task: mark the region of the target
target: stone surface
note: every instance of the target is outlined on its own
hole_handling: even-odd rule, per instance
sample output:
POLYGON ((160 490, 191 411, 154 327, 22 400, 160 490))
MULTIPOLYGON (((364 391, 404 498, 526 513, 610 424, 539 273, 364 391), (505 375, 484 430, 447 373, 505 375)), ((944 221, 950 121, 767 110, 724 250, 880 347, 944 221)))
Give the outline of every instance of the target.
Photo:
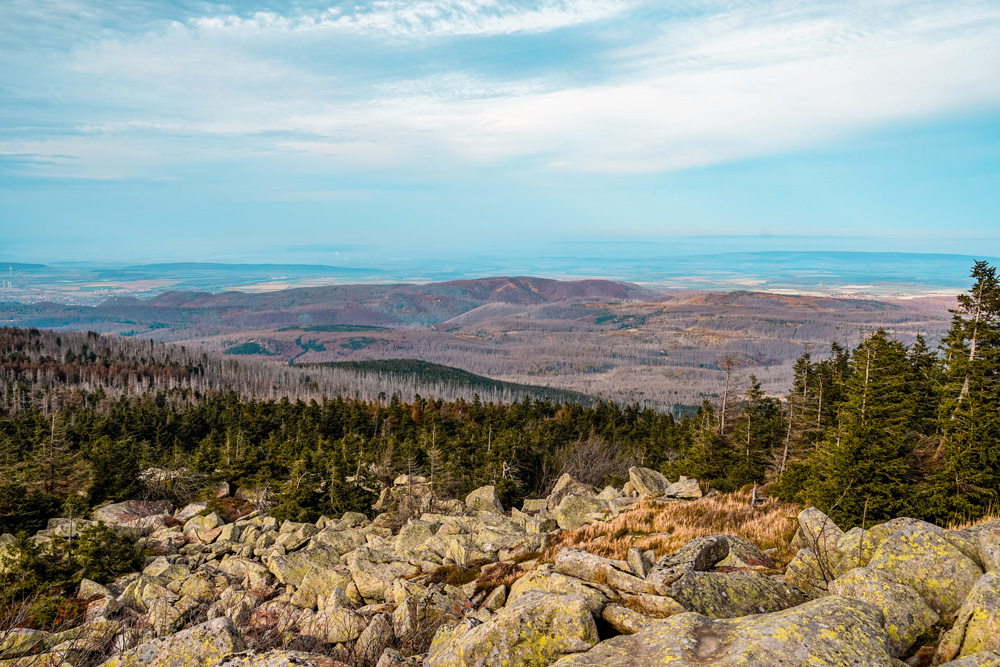
POLYGON ((689 571, 671 585, 670 597, 676 600, 688 610, 714 618, 731 618, 748 615, 780 611, 806 602, 807 598, 797 589, 754 571, 744 571, 732 573, 689 571))
POLYGON ((801 548, 786 568, 784 576, 785 581, 813 597, 821 597, 827 593, 829 582, 836 577, 836 564, 820 558, 811 548, 801 548))
POLYGON ((987 651, 1000 653, 1000 572, 990 572, 979 579, 958 612, 955 624, 943 637, 935 657, 935 661, 945 661, 968 656, 977 653, 987 651))
POLYGON ((894 657, 904 657, 919 637, 930 631, 939 619, 938 614, 928 606, 914 589, 897 581, 885 572, 866 568, 854 568, 828 585, 831 594, 867 602, 883 612, 889 650, 894 657))
POLYGON ((880 543, 868 565, 872 569, 883 570, 902 583, 910 586, 947 622, 954 616, 983 572, 975 563, 940 535, 922 525, 907 525, 893 532, 880 543))
POLYGON ((632 486, 632 490, 641 496, 652 497, 662 496, 671 485, 670 481, 662 474, 654 470, 637 466, 629 468, 629 480, 632 486))
POLYGON ((642 550, 636 547, 631 547, 627 553, 627 562, 634 575, 645 578, 654 567, 650 560, 642 550))
POLYGON ((246 649, 244 642, 229 618, 221 617, 166 637, 141 644, 104 663, 104 667, 129 667, 136 666, 161 667, 205 667, 230 654, 241 652, 246 649))
POLYGON ((606 622, 620 634, 633 634, 645 628, 655 621, 653 619, 629 608, 615 604, 605 606, 602 615, 602 619, 606 622))
POLYGON ((779 612, 718 621, 695 613, 685 613, 657 622, 634 634, 615 637, 603 642, 589 652, 565 657, 553 664, 558 667, 661 667, 692 667, 696 665, 719 667, 841 667, 852 665, 871 667, 894 667, 900 664, 886 650, 884 632, 878 610, 863 602, 832 596, 779 612))
POLYGON ((350 609, 336 608, 330 608, 318 613, 309 620, 301 625, 301 634, 314 637, 324 643, 339 643, 352 641, 358 638, 364 628, 364 623, 360 616, 350 609))
POLYGON ((1000 654, 992 652, 981 652, 969 656, 945 663, 941 663, 939 667, 1000 667, 1000 654))
POLYGON ((561 501, 554 511, 554 517, 559 527, 565 530, 575 530, 590 522, 588 515, 593 513, 600 512, 607 507, 605 502, 593 496, 567 495, 561 501))
POLYGON ((656 584, 670 585, 688 571, 707 571, 728 556, 729 543, 724 536, 704 536, 690 541, 678 551, 661 558, 647 576, 648 580, 656 584))
POLYGON ((546 508, 550 511, 555 510, 565 497, 570 496, 575 496, 589 498, 597 497, 595 491, 592 487, 581 483, 572 478, 569 474, 563 474, 559 479, 547 499, 546 508))
POLYGON ((599 641, 596 624, 585 600, 579 596, 546 594, 537 591, 521 597, 517 603, 509 605, 487 621, 478 624, 462 623, 454 627, 440 630, 435 637, 424 663, 425 667, 477 667, 487 665, 510 667, 545 667, 562 655, 588 650, 599 641))
POLYGON ((798 514, 798 527, 791 544, 798 549, 809 549, 821 557, 831 561, 831 569, 840 553, 837 545, 845 534, 827 515, 814 507, 809 507, 798 514))
POLYGON ((627 564, 594 555, 579 549, 564 548, 558 553, 554 566, 555 572, 589 582, 608 585, 617 591, 637 594, 641 593, 663 595, 667 593, 667 586, 643 579, 625 571, 627 564))
POLYGON ((703 495, 699 483, 696 479, 689 479, 682 476, 679 481, 670 485, 664 492, 664 496, 671 498, 684 499, 692 500, 701 498, 703 495))
POLYGON ((464 503, 471 509, 499 514, 503 514, 504 510, 495 489, 494 485, 489 485, 477 489, 469 493, 464 503))
POLYGON ((979 531, 976 537, 978 550, 980 557, 980 561, 985 571, 989 572, 1000 570, 1000 527, 995 528, 989 528, 979 531))
POLYGON ((591 611, 595 616, 600 614, 608 600, 608 593, 600 587, 555 572, 542 570, 536 570, 527 573, 512 584, 507 603, 509 605, 513 604, 521 597, 534 591, 550 593, 558 595, 576 595, 585 599, 591 611))
POLYGON ((173 505, 168 501, 149 501, 129 500, 124 502, 107 505, 93 509, 91 515, 94 521, 102 521, 108 524, 117 525, 124 525, 143 518, 172 513, 173 505))
POLYGON ((735 536, 725 535, 721 536, 726 540, 728 547, 728 553, 726 557, 717 563, 715 567, 729 567, 745 569, 771 569, 775 563, 752 542, 745 538, 735 536))
POLYGON ((261 653, 249 651, 236 654, 214 664, 213 667, 344 667, 344 663, 327 656, 296 651, 277 649, 261 653))
POLYGON ((392 624, 386 614, 377 614, 359 636, 355 646, 355 652, 358 664, 362 667, 375 665, 378 661, 385 649, 392 645, 395 638, 392 624))

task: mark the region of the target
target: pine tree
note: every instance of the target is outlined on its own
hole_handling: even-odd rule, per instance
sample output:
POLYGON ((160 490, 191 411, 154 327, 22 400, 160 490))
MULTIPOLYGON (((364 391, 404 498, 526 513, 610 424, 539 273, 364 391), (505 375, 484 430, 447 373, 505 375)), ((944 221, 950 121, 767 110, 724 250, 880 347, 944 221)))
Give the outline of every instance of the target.
POLYGON ((953 313, 952 326, 942 343, 945 359, 945 376, 939 415, 942 434, 941 465, 929 487, 930 504, 934 519, 959 521, 980 516, 988 505, 996 502, 1000 473, 1000 449, 996 446, 1000 439, 1000 305, 1000 287, 995 268, 982 261, 976 261, 971 273, 974 283, 969 292, 958 297, 959 304, 953 313))
POLYGON ((727 475, 735 489, 751 483, 764 483, 766 473, 775 453, 782 445, 784 430, 782 407, 779 400, 765 396, 761 385, 755 375, 749 377, 750 385, 745 394, 743 408, 736 420, 736 425, 732 440, 732 445, 736 455, 727 475))
POLYGON ((829 429, 822 447, 815 456, 814 476, 806 485, 805 495, 808 501, 826 511, 843 527, 859 524, 864 514, 871 520, 882 520, 907 513, 910 495, 910 472, 908 438, 916 423, 917 405, 912 393, 913 377, 905 346, 880 329, 868 337, 853 353, 851 363, 853 372, 846 386, 846 399, 841 407, 839 423, 829 429))

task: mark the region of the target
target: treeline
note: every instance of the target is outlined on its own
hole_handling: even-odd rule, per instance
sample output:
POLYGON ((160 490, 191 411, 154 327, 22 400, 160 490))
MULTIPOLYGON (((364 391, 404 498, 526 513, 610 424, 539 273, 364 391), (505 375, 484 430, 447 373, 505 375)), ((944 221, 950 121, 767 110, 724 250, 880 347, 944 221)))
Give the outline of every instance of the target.
POLYGON ((0 329, 0 531, 32 526, 57 513, 154 492, 138 473, 152 467, 181 471, 203 484, 224 479, 271 503, 277 516, 304 520, 348 510, 368 510, 377 493, 401 473, 426 475, 440 497, 458 497, 483 484, 495 484, 506 505, 544 494, 563 471, 593 485, 622 484, 632 464, 695 477, 723 491, 754 484, 783 499, 818 505, 846 528, 906 514, 943 524, 968 520, 995 509, 1000 475, 1000 291, 995 269, 980 261, 973 267, 971 291, 959 297, 950 330, 936 351, 921 338, 907 346, 880 328, 851 350, 835 343, 823 358, 806 353, 795 364, 794 381, 785 400, 767 395, 753 376, 740 388, 737 357, 717 361, 726 378, 720 398, 679 419, 648 408, 499 397, 429 398, 366 384, 360 369, 286 368, 263 364, 241 364, 145 341, 32 330, 0 329), (344 392, 318 380, 333 372, 346 373, 344 392))
POLYGON ((90 505, 140 496, 151 491, 140 479, 140 472, 151 467, 182 471, 206 484, 223 479, 244 489, 249 497, 269 496, 277 516, 305 520, 352 510, 368 511, 378 492, 400 474, 425 474, 441 498, 458 497, 479 486, 494 483, 506 504, 545 492, 563 471, 591 483, 624 482, 632 462, 659 468, 690 434, 691 421, 678 422, 668 415, 606 403, 591 407, 528 399, 515 403, 485 403, 478 399, 449 401, 420 398, 405 403, 394 396, 384 402, 342 398, 319 401, 248 400, 231 391, 185 398, 183 389, 117 397, 83 391, 61 396, 62 404, 46 413, 37 407, 24 408, 0 419, 0 532, 29 527, 62 510, 66 500, 90 505))
POLYGON ((690 449, 672 467, 732 486, 749 481, 770 480, 770 491, 782 499, 819 506, 842 525, 859 525, 898 516, 914 516, 943 524, 963 522, 996 510, 1000 475, 1000 289, 995 268, 978 261, 972 269, 973 287, 958 298, 951 326, 938 351, 930 348, 921 336, 908 347, 881 329, 874 331, 852 351, 834 343, 827 358, 816 360, 808 353, 797 359, 793 384, 784 403, 763 396, 753 380, 737 415, 726 419, 727 404, 702 406, 690 449))

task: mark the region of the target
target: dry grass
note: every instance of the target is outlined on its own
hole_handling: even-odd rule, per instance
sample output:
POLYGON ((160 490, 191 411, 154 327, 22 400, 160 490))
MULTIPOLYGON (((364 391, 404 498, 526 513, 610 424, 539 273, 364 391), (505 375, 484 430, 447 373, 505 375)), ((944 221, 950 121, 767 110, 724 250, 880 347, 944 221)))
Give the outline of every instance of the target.
POLYGON ((951 530, 960 529, 968 529, 978 525, 994 521, 1000 520, 1000 512, 991 507, 990 509, 983 517, 973 520, 949 525, 947 528, 951 530))
POLYGON ((634 546, 644 550, 654 549, 657 557, 676 551, 689 541, 697 537, 716 534, 729 534, 747 538, 763 549, 778 548, 778 561, 786 562, 792 557, 788 545, 797 525, 795 519, 801 508, 771 499, 755 507, 750 507, 750 491, 738 491, 690 502, 669 502, 643 501, 634 509, 607 522, 588 525, 576 531, 562 533, 551 538, 543 556, 543 560, 554 561, 556 554, 564 547, 581 548, 597 555, 617 559, 625 559, 629 548, 634 546))
POLYGON ((502 561, 484 568, 476 582, 476 594, 483 591, 488 593, 502 585, 510 586, 527 572, 518 563, 511 561, 502 561))

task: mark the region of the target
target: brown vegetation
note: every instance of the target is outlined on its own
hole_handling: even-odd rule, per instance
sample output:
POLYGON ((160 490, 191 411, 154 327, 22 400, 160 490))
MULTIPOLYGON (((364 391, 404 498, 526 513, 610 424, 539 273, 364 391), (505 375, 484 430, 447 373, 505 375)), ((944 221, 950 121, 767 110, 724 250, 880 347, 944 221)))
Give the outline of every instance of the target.
POLYGON ((600 556, 617 559, 626 559, 629 548, 634 546, 644 550, 654 549, 657 557, 676 551, 689 541, 697 537, 716 534, 729 534, 747 538, 763 549, 779 549, 777 560, 787 562, 791 556, 788 545, 796 528, 795 518, 801 508, 771 499, 754 507, 750 506, 750 491, 741 491, 704 498, 691 502, 661 502, 654 500, 644 500, 634 509, 604 523, 591 524, 576 531, 561 533, 551 537, 543 556, 545 560, 554 561, 556 554, 564 547, 580 548, 600 556))

